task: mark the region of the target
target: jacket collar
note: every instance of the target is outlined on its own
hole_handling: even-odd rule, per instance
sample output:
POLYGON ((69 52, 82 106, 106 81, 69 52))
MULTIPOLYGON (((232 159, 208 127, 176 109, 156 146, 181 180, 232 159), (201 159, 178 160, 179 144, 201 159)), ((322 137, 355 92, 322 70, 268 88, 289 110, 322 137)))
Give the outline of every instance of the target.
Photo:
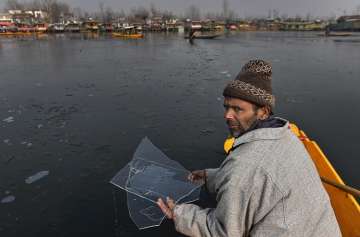
POLYGON ((246 133, 243 135, 235 139, 233 146, 233 148, 234 148, 242 144, 260 140, 275 140, 279 139, 285 135, 285 133, 289 128, 289 123, 287 120, 277 117, 275 118, 282 121, 284 124, 283 126, 275 128, 263 128, 255 129, 246 133))

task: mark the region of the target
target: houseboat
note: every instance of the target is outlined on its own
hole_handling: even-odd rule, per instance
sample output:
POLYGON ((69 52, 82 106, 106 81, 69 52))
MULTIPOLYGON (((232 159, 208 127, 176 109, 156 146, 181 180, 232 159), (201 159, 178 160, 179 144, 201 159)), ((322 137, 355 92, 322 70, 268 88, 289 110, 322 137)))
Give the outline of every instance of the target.
POLYGON ((35 31, 40 33, 44 33, 48 31, 48 24, 44 23, 38 23, 34 25, 35 29, 35 31))
POLYGON ((84 31, 93 32, 97 32, 99 29, 98 22, 90 20, 91 21, 87 21, 83 22, 82 28, 84 31))
POLYGON ((81 28, 80 29, 80 25, 81 24, 72 22, 65 25, 65 31, 67 32, 76 33, 80 32, 81 28))
POLYGON ((62 23, 57 23, 53 24, 50 24, 48 30, 50 31, 48 32, 57 33, 63 33, 65 30, 65 25, 62 23))

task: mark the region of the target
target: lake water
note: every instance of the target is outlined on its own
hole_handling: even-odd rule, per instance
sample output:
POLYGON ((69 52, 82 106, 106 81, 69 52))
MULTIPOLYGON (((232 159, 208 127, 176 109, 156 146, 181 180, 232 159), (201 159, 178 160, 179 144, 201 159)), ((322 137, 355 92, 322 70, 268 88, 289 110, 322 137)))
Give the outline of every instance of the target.
POLYGON ((192 45, 179 34, 149 34, 142 40, 120 40, 102 36, 60 35, 37 38, 0 38, 0 142, 1 146, 0 165, 0 217, 0 236, 181 236, 175 232, 172 223, 167 221, 158 228, 139 231, 129 218, 125 193, 109 185, 109 179, 128 162, 141 139, 146 135, 171 158, 178 161, 190 170, 218 166, 224 158, 222 154, 222 143, 228 132, 223 121, 222 90, 225 84, 236 76, 242 65, 250 59, 261 58, 270 61, 273 66, 273 86, 276 97, 276 114, 294 122, 318 143, 347 184, 360 187, 359 127, 360 105, 360 43, 355 40, 348 42, 319 37, 315 33, 254 32, 233 34, 213 40, 198 40, 192 45))

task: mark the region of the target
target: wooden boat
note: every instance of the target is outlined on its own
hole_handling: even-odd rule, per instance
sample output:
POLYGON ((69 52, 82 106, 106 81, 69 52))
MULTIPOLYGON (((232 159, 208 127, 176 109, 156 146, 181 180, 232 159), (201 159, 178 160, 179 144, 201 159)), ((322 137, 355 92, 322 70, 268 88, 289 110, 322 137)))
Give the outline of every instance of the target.
MULTIPOLYGON (((343 181, 337 173, 316 142, 307 137, 306 134, 295 125, 291 123, 290 127, 292 131, 303 143, 313 161, 322 180, 324 186, 328 194, 343 236, 346 237, 360 237, 360 207, 353 195, 350 194, 341 189, 344 185, 343 181)), ((235 138, 228 138, 224 144, 224 149, 227 153, 231 148, 235 138)))
MULTIPOLYGON (((218 37, 222 35, 218 34, 202 34, 200 35, 193 35, 192 39, 213 39, 218 37)), ((183 37, 186 39, 190 39, 190 37, 188 36, 183 37)))
POLYGON ((0 35, 1 36, 15 37, 30 36, 45 34, 42 32, 1 32, 0 35))
POLYGON ((114 33, 116 32, 112 33, 113 38, 114 37, 121 38, 134 39, 143 38, 144 36, 143 34, 139 33, 130 34, 122 33, 114 33))
POLYGON ((317 34, 318 36, 331 37, 341 37, 352 36, 352 33, 348 32, 331 32, 327 34, 326 33, 318 34, 317 34))
POLYGON ((333 39, 334 42, 345 43, 360 43, 360 39, 333 39))

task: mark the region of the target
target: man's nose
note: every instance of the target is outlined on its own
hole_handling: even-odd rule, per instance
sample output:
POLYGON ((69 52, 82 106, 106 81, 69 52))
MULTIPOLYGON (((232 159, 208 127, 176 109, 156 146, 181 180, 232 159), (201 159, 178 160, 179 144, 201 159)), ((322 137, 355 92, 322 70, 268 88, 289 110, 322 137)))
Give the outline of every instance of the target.
POLYGON ((230 111, 232 110, 226 110, 224 113, 224 118, 227 120, 235 118, 234 117, 232 112, 230 111))

